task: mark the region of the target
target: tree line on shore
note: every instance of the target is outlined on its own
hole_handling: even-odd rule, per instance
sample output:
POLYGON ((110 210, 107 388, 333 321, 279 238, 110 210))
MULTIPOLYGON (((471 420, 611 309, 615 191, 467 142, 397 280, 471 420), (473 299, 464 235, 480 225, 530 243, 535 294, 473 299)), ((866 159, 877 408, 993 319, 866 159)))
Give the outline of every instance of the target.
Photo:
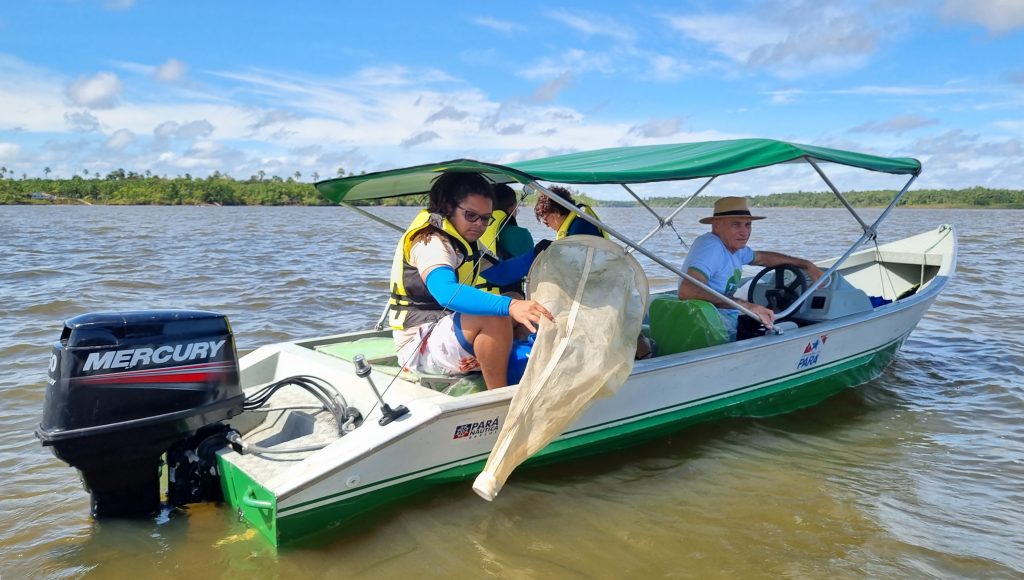
MULTIPOLYGON (((78 203, 120 205, 256 205, 269 206, 292 205, 333 205, 318 193, 312 185, 291 177, 285 179, 275 176, 256 175, 246 180, 237 180, 217 172, 205 178, 195 178, 189 175, 172 178, 138 174, 117 170, 104 177, 84 178, 77 175, 69 179, 0 179, 0 204, 55 203, 78 203)), ((967 208, 971 207, 1024 209, 1024 190, 1016 190, 973 187, 962 189, 927 189, 909 191, 900 203, 911 206, 967 208)), ((830 192, 802 192, 778 193, 749 198, 753 207, 796 207, 819 208, 841 207, 839 200, 830 192)), ((852 205, 859 207, 887 206, 892 197, 892 191, 874 191, 856 191, 844 193, 852 205)), ((425 196, 412 196, 405 198, 394 198, 371 202, 358 202, 357 205, 425 205, 425 196)), ((600 201, 575 193, 579 200, 596 206, 611 207, 637 205, 635 201, 600 201)), ((656 197, 645 200, 649 205, 660 207, 676 207, 685 200, 680 197, 656 197)), ((690 203, 690 207, 712 207, 717 196, 699 196, 690 203)))
MULTIPOLYGON (((945 208, 979 208, 1024 209, 1024 190, 996 189, 975 186, 961 189, 925 189, 908 191, 899 202, 901 206, 945 208)), ((843 207, 839 199, 831 192, 801 192, 777 193, 748 198, 751 206, 766 208, 776 207, 835 208, 843 207)), ((895 192, 890 190, 844 191, 843 196, 855 207, 885 207, 891 202, 895 192)), ((681 197, 657 197, 644 200, 648 205, 659 207, 677 207, 686 199, 681 197)), ((687 207, 712 207, 718 196, 698 196, 687 207)), ((601 205, 620 205, 620 202, 605 202, 601 205)), ((621 205, 635 205, 635 202, 626 202, 621 205)))

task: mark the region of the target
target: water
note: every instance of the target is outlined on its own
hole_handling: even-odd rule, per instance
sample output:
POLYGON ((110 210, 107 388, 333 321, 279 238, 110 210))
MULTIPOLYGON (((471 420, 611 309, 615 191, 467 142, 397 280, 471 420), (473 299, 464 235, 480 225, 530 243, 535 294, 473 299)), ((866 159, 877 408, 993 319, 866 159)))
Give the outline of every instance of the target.
MULTIPOLYGON (((49 350, 66 317, 102 309, 201 308, 229 315, 242 353, 264 343, 366 328, 381 312, 395 234, 342 208, 273 208, 0 206, 0 301, 4 330, 0 340, 0 578, 248 577, 451 576, 478 577, 634 577, 642 575, 696 577, 1024 577, 1024 347, 1019 284, 1024 268, 1016 256, 1024 241, 1012 220, 1019 212, 968 210, 906 210, 894 212, 879 236, 884 242, 950 222, 959 228, 959 271, 882 378, 804 411, 766 420, 733 420, 701 426, 646 445, 581 461, 518 472, 493 505, 482 501, 465 485, 439 490, 375 515, 370 525, 277 553, 227 509, 203 505, 150 522, 92 522, 89 501, 75 474, 31 435, 40 418, 49 350)), ((860 233, 845 210, 769 210, 767 220, 756 223, 752 246, 819 259, 836 255, 860 233)), ((644 209, 608 209, 600 212, 612 225, 639 239, 652 225, 644 209)), ((696 221, 709 210, 686 211, 678 231, 688 241, 707 228, 696 221)), ((674 232, 654 237, 651 246, 679 263, 680 246, 674 232)), ((395 222, 407 223, 414 209, 380 209, 395 222)), ((648 262, 653 286, 673 280, 648 262)), ((521 221, 539 235, 543 229, 524 211, 521 221)))

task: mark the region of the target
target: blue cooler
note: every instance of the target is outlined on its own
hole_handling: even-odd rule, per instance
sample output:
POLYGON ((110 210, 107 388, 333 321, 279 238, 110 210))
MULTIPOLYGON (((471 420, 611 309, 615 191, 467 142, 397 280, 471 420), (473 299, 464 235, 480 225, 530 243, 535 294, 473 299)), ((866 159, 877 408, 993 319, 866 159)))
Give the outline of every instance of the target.
POLYGON ((512 349, 511 349, 507 373, 508 384, 513 385, 519 383, 525 371, 528 361, 536 336, 535 334, 531 334, 526 339, 513 341, 512 349))

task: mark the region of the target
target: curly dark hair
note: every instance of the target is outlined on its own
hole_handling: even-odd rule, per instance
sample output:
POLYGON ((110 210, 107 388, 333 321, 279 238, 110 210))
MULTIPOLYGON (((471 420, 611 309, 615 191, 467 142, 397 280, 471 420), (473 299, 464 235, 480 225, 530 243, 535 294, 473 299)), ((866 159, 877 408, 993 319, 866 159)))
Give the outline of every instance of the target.
MULTIPOLYGON (((548 196, 541 194, 535 206, 535 212, 536 218, 539 222, 543 222, 543 216, 553 213, 564 216, 570 213, 568 209, 551 200, 548 196)), ((552 193, 574 204, 576 203, 568 189, 561 186, 554 186, 546 188, 552 193)))
POLYGON ((476 173, 446 172, 435 178, 429 193, 428 211, 432 213, 438 213, 450 219, 456 207, 470 195, 482 195, 494 201, 494 195, 491 183, 481 175, 476 173))

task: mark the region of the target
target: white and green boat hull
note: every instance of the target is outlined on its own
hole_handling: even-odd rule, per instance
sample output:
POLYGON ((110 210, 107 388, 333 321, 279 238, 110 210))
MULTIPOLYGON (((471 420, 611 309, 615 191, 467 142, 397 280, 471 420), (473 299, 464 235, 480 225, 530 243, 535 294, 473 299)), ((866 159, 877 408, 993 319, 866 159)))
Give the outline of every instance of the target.
MULTIPOLYGON (((757 340, 756 346, 746 341, 638 362, 629 380, 614 397, 596 400, 576 424, 527 463, 534 465, 618 448, 663 435, 697 423, 725 417, 770 416, 810 406, 842 390, 872 380, 884 370, 937 294, 929 291, 903 303, 834 324, 820 324, 757 340)), ((513 388, 456 398, 440 395, 404 399, 396 398, 394 404, 405 404, 412 412, 401 420, 380 428, 372 416, 358 429, 290 468, 295 477, 275 477, 263 482, 247 473, 232 451, 220 456, 222 483, 227 501, 277 546, 346 523, 370 511, 439 484, 467 481, 479 474, 506 414, 513 388)))

